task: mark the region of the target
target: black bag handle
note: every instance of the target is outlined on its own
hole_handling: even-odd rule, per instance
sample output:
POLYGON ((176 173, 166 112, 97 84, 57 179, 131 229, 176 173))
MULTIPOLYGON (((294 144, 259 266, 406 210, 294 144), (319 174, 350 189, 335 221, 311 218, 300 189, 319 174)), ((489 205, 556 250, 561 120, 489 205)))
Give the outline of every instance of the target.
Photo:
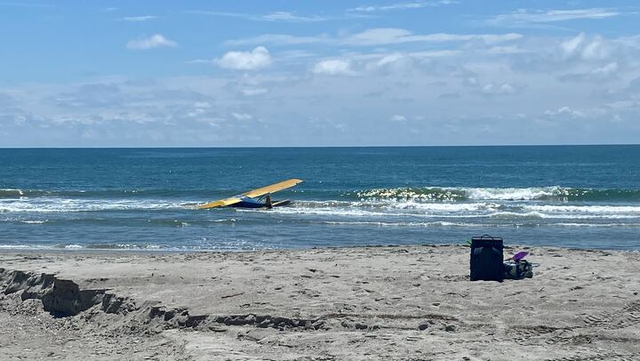
POLYGON ((501 241, 503 240, 502 237, 493 237, 488 234, 485 234, 481 236, 476 236, 472 237, 472 242, 475 241, 501 241))

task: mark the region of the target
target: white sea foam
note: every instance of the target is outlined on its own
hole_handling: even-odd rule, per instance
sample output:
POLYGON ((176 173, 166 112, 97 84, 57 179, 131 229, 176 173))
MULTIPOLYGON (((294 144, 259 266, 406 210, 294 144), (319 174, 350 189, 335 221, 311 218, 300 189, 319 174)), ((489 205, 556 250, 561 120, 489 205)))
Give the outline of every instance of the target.
POLYGON ((564 212, 552 213, 548 213, 537 211, 531 211, 529 212, 499 212, 488 214, 488 217, 499 219, 520 218, 529 218, 552 219, 640 219, 640 215, 620 214, 600 214, 585 212, 587 213, 568 213, 564 212))
MULTIPOLYGON (((562 193, 562 189, 558 187, 536 188, 455 188, 455 192, 466 191, 467 201, 438 201, 407 198, 375 198, 355 200, 297 201, 288 207, 278 207, 256 216, 259 220, 264 217, 287 221, 298 219, 308 222, 335 222, 330 224, 368 225, 374 227, 521 227, 546 226, 569 227, 616 227, 631 227, 640 222, 640 206, 625 204, 573 203, 547 202, 537 199, 562 193)), ((34 225, 48 222, 44 217, 57 221, 62 215, 42 215, 39 213, 59 213, 116 211, 145 211, 180 210, 188 212, 183 200, 143 199, 98 199, 53 197, 15 198, 0 199, 0 222, 15 222, 34 225)), ((203 223, 201 219, 182 218, 178 220, 170 219, 179 227, 199 228, 203 223)), ((205 222, 235 222, 234 218, 208 219, 205 222)), ((215 213, 194 212, 194 217, 207 216, 215 213)), ((228 210, 220 213, 224 217, 229 215, 228 210)))
POLYGON ((550 186, 546 187, 508 188, 485 188, 463 187, 433 187, 411 188, 387 188, 370 190, 356 193, 363 199, 377 199, 381 200, 388 199, 411 200, 422 202, 429 201, 449 201, 472 200, 531 200, 542 199, 550 197, 568 197, 573 191, 576 195, 581 191, 557 186, 550 186))
POLYGON ((391 201, 347 202, 315 202, 307 201, 295 204, 291 207, 277 208, 271 212, 282 214, 291 214, 367 218, 392 217, 453 218, 489 218, 497 220, 503 220, 527 218, 548 219, 635 219, 640 218, 640 207, 628 206, 592 206, 588 205, 572 206, 540 205, 528 205, 524 203, 497 203, 491 202, 461 203, 424 203, 412 201, 390 200, 391 201))
POLYGON ((10 213, 4 213, 0 218, 0 222, 22 223, 25 224, 43 224, 48 222, 50 220, 46 219, 29 219, 28 217, 11 215, 10 213))
POLYGON ((567 192, 563 188, 555 186, 553 187, 543 187, 521 188, 462 188, 468 196, 469 199, 482 200, 533 200, 547 197, 564 195, 567 192))
POLYGON ((516 217, 517 218, 547 218, 548 215, 538 212, 528 212, 524 213, 512 212, 495 212, 497 213, 493 213, 486 215, 491 218, 502 219, 507 219, 516 217))
POLYGON ((607 214, 627 214, 640 216, 640 207, 638 206, 589 205, 524 205, 522 209, 533 211, 549 213, 571 213, 594 214, 606 215, 607 214))
POLYGON ((422 211, 451 212, 468 212, 498 208, 499 204, 481 202, 477 203, 426 203, 411 201, 391 201, 382 204, 388 207, 399 209, 414 209, 422 211))
POLYGON ((363 226, 386 227, 417 227, 415 228, 423 227, 427 228, 436 227, 473 227, 477 228, 482 227, 490 227, 494 225, 473 223, 457 222, 448 222, 444 221, 430 222, 392 222, 370 221, 324 221, 323 224, 338 225, 359 225, 363 226))
POLYGON ((77 250, 84 249, 84 246, 76 244, 69 244, 71 245, 66 245, 64 248, 68 250, 77 250))
POLYGON ((435 212, 445 214, 460 212, 472 212, 486 210, 494 210, 501 206, 496 203, 479 202, 473 203, 429 203, 417 202, 413 200, 386 200, 384 201, 358 201, 354 202, 332 201, 317 202, 311 201, 297 202, 291 207, 277 208, 273 210, 282 210, 286 212, 292 212, 321 210, 324 212, 329 212, 334 211, 341 214, 344 210, 360 212, 385 214, 390 216, 390 212, 398 211, 435 212))
POLYGON ((274 213, 285 214, 309 215, 332 216, 355 217, 372 217, 377 216, 381 217, 396 216, 403 216, 408 214, 385 212, 364 209, 352 208, 318 208, 296 207, 283 207, 281 208, 275 208, 271 211, 274 213))
POLYGON ((640 228, 640 223, 580 223, 562 222, 560 223, 551 224, 550 226, 563 227, 577 227, 596 228, 600 227, 605 228, 621 227, 630 228, 640 228))
POLYGON ((4 199, 0 200, 0 212, 50 213, 71 212, 80 212, 120 210, 151 210, 174 209, 184 209, 178 202, 170 202, 159 200, 98 200, 76 199, 50 198, 44 199, 4 199))
POLYGON ((8 250, 19 249, 30 250, 35 249, 39 250, 56 248, 52 246, 38 245, 17 244, 0 244, 0 249, 10 249, 8 250))

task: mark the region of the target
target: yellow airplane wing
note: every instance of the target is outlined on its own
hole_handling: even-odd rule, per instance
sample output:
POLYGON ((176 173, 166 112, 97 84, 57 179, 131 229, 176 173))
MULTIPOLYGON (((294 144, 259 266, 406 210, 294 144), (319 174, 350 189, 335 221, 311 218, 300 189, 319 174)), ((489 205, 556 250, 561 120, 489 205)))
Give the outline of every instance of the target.
POLYGON ((208 209, 212 208, 223 207, 231 205, 238 203, 242 201, 240 198, 236 197, 230 197, 232 198, 228 198, 220 200, 215 201, 198 206, 198 209, 208 209))
POLYGON ((220 200, 215 201, 200 205, 196 208, 201 209, 206 209, 230 206, 237 203, 242 202, 241 196, 251 198, 259 197, 266 194, 273 193, 292 187, 304 181, 300 179, 290 179, 284 181, 260 188, 243 193, 239 196, 236 196, 220 200))
POLYGON ((266 194, 273 193, 292 187, 304 181, 300 179, 290 179, 284 181, 267 186, 246 192, 241 195, 252 198, 259 197, 266 194))

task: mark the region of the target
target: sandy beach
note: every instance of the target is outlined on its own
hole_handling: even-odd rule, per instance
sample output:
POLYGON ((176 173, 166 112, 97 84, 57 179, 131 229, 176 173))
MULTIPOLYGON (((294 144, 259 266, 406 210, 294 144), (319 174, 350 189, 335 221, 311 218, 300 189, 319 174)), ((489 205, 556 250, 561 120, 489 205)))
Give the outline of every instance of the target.
MULTIPOLYGON (((2 251, 0 260, 0 360, 77 359, 104 360, 584 360, 640 360, 640 253, 529 247, 529 261, 540 263, 532 279, 502 282, 468 282, 468 248, 460 246, 413 246, 409 247, 372 247, 216 253, 60 252, 2 251)), ((506 248, 506 255, 527 248, 506 248)))

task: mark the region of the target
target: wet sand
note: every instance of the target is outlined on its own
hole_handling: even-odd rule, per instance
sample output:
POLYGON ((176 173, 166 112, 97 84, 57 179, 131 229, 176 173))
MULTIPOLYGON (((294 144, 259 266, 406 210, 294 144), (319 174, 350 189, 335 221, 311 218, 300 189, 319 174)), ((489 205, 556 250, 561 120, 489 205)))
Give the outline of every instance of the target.
MULTIPOLYGON (((0 255, 0 327, 0 360, 68 359, 121 360, 640 360, 640 252, 627 252, 531 248, 528 260, 539 263, 532 279, 497 282, 469 282, 468 277, 468 248, 457 246, 416 246, 408 247, 371 247, 214 253, 63 252, 3 251, 0 255)), ((505 255, 524 248, 505 249, 505 255)))

